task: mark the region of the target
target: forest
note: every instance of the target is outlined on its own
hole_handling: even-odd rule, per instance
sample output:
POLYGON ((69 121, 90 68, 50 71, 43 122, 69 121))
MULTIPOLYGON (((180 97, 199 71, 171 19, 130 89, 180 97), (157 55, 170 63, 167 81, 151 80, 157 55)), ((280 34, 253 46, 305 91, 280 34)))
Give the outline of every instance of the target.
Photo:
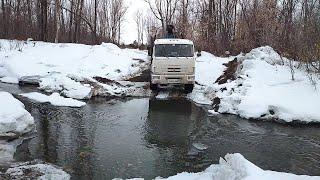
MULTIPOLYGON (((184 38, 192 39, 198 48, 218 55, 235 54, 242 52, 247 52, 254 48, 267 45, 272 47, 281 54, 301 62, 306 62, 320 72, 320 0, 144 0, 148 6, 148 13, 144 13, 138 10, 135 17, 138 31, 138 43, 140 44, 146 41, 145 37, 163 33, 167 24, 173 24, 176 28, 176 32, 184 38)), ((120 45, 121 29, 128 8, 124 0, 1 0, 1 9, 0 38, 7 39, 18 39, 23 40, 30 38, 37 40, 52 42, 66 42, 90 44, 99 44, 103 42, 111 42, 120 45)))

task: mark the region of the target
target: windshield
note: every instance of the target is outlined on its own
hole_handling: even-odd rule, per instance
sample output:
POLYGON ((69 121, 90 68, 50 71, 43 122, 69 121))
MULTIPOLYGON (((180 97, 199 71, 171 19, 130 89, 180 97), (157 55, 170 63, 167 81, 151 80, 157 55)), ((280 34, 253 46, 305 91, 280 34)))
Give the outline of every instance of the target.
POLYGON ((194 56, 194 52, 193 45, 187 44, 158 44, 156 45, 155 46, 155 56, 158 57, 192 57, 194 56))

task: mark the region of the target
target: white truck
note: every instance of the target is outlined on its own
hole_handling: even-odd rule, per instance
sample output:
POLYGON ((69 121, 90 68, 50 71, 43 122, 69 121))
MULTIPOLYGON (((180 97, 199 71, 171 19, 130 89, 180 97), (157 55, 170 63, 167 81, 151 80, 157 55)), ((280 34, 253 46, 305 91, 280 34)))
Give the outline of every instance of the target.
POLYGON ((152 57, 151 70, 151 79, 150 86, 151 90, 157 90, 158 86, 177 85, 184 85, 185 90, 187 93, 192 92, 194 86, 195 80, 195 60, 194 45, 192 41, 185 39, 156 39, 154 42, 152 57))

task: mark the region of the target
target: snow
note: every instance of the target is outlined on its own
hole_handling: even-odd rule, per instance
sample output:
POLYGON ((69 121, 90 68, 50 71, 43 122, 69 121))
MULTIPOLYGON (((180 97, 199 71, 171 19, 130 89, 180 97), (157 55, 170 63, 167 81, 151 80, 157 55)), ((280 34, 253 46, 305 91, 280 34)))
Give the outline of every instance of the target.
POLYGON ((225 58, 221 57, 217 57, 211 54, 206 52, 202 52, 200 58, 199 56, 196 60, 195 73, 196 82, 202 85, 209 86, 213 86, 217 78, 222 75, 226 67, 223 64, 228 62, 234 58, 232 57, 225 58))
POLYGON ((168 91, 164 92, 162 92, 160 91, 155 98, 160 100, 164 100, 169 98, 169 92, 168 91))
POLYGON ((66 96, 71 98, 80 99, 90 99, 92 95, 92 89, 90 85, 86 84, 82 84, 79 82, 75 81, 69 77, 65 76, 61 74, 54 74, 50 76, 42 78, 40 84, 39 88, 47 92, 60 92, 66 96))
POLYGON ((149 60, 146 52, 133 49, 121 49, 116 45, 108 43, 103 43, 99 45, 92 46, 79 44, 63 43, 58 44, 32 41, 34 42, 28 42, 12 40, 0 40, 0 46, 2 47, 0 51, 0 77, 5 77, 4 81, 9 82, 8 77, 10 77, 10 82, 16 82, 16 78, 17 80, 29 83, 37 83, 41 86, 39 88, 49 92, 59 92, 68 97, 79 99, 88 99, 92 96, 92 92, 94 88, 91 83, 98 83, 92 80, 93 77, 101 77, 113 80, 123 80, 139 72, 147 66, 149 60))
POLYGON ((277 180, 319 180, 320 176, 315 176, 297 175, 288 173, 264 170, 255 165, 246 159, 239 153, 233 154, 227 154, 224 158, 220 158, 219 164, 214 164, 212 165, 202 172, 194 173, 187 172, 183 172, 171 177, 166 178, 158 177, 154 180, 258 180, 256 179, 263 180, 268 180, 272 179, 277 180))
POLYGON ((26 112, 24 105, 20 101, 16 99, 9 93, 0 91, 0 136, 5 136, 9 133, 14 133, 12 134, 20 135, 28 132, 34 129, 34 120, 33 118, 27 110, 26 112))
POLYGON ((70 179, 70 175, 62 170, 52 165, 48 164, 35 164, 33 165, 23 165, 15 167, 10 168, 4 173, 7 175, 12 179, 29 179, 48 180, 68 180, 70 179))
MULTIPOLYGON (((238 114, 245 118, 258 118, 262 117, 267 118, 278 118, 287 122, 291 122, 295 120, 306 122, 320 122, 320 113, 319 109, 320 105, 320 91, 312 86, 306 74, 303 70, 295 69, 295 80, 291 80, 290 68, 286 65, 283 65, 281 58, 271 47, 262 47, 253 50, 240 59, 242 62, 242 67, 238 75, 243 78, 238 78, 236 81, 228 83, 217 88, 220 88, 224 86, 228 89, 224 92, 218 91, 217 96, 222 97, 220 112, 225 113, 223 112, 238 114)), ((287 59, 283 58, 283 63, 287 64, 287 59)), ((317 81, 320 82, 319 78, 317 81)))
MULTIPOLYGON (((212 104, 214 98, 218 97, 221 101, 218 112, 225 113, 235 114, 245 118, 262 118, 277 119, 287 122, 297 121, 306 123, 313 122, 320 122, 320 91, 311 84, 306 73, 303 69, 294 68, 295 74, 295 80, 291 80, 291 75, 289 65, 288 67, 289 60, 282 57, 269 46, 257 48, 246 54, 241 54, 236 57, 241 64, 236 73, 237 79, 220 85, 214 82, 221 75, 226 68, 223 64, 233 59, 235 57, 226 58, 222 58, 203 52, 201 57, 199 57, 196 63, 196 80, 199 84, 195 89, 188 97, 197 103, 202 104, 212 104)), ((317 84, 320 84, 320 79, 315 77, 317 84)), ((211 109, 209 112, 217 113, 211 109)))
POLYGON ((195 79, 198 85, 196 85, 192 93, 188 94, 188 98, 199 104, 211 105, 212 104, 212 100, 214 97, 214 92, 212 92, 212 87, 214 86, 215 82, 223 73, 223 72, 226 68, 223 64, 228 62, 234 58, 232 57, 228 57, 226 58, 222 57, 218 57, 211 54, 205 51, 201 52, 201 56, 196 59, 195 70, 195 79))
POLYGON ((17 78, 13 77, 2 77, 4 78, 0 78, 0 82, 14 84, 18 84, 19 82, 19 80, 17 78))
POLYGON ((60 106, 77 107, 81 107, 86 105, 86 103, 70 98, 66 98, 61 96, 57 93, 52 93, 50 96, 36 92, 30 92, 32 93, 28 93, 20 94, 20 95, 36 101, 39 102, 43 103, 48 102, 53 105, 56 106, 60 106))

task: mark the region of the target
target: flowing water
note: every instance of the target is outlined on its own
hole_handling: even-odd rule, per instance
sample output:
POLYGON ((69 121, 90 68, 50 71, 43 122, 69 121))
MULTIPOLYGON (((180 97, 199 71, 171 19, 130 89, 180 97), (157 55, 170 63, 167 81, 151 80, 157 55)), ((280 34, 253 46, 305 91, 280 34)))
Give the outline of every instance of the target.
POLYGON ((225 154, 239 152, 252 162, 264 169, 289 172, 299 174, 320 175, 320 125, 286 125, 274 122, 251 121, 230 115, 221 115, 209 116, 205 108, 197 106, 184 98, 160 100, 150 98, 115 100, 107 101, 103 98, 96 98, 89 101, 85 107, 81 108, 55 107, 48 104, 38 104, 23 98, 19 98, 25 103, 27 109, 35 118, 37 126, 37 131, 34 138, 28 140, 18 147, 15 156, 16 161, 24 161, 39 159, 61 166, 72 175, 72 179, 102 179, 143 177, 147 180, 158 176, 167 177, 185 171, 195 172, 204 170, 211 164, 218 163, 219 157, 223 157, 225 154))

